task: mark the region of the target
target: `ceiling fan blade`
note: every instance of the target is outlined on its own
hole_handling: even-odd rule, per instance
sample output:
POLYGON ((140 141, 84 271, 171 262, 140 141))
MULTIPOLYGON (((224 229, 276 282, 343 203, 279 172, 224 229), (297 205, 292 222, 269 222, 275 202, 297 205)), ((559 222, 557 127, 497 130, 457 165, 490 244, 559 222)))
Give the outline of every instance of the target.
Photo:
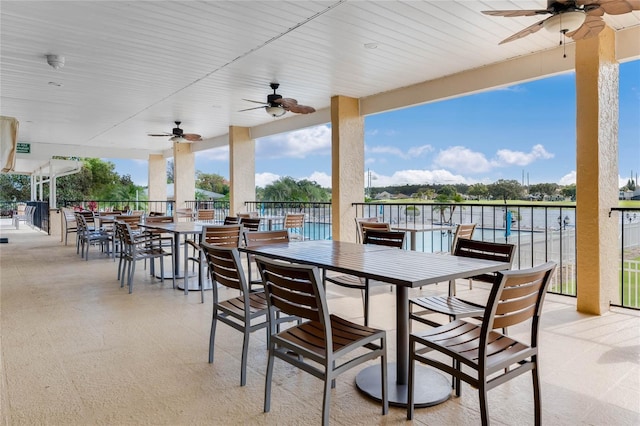
POLYGON ((482 11, 482 13, 487 15, 494 16, 512 17, 529 16, 533 16, 551 13, 545 9, 539 10, 496 10, 482 11))
POLYGON ((201 135, 197 134, 187 133, 182 135, 182 138, 186 139, 187 141, 194 142, 201 141, 202 139, 201 135))
POLYGON ((619 0, 603 1, 601 0, 598 4, 602 10, 606 13, 610 15, 618 15, 628 13, 634 10, 640 10, 640 2, 636 1, 619 0))
POLYGON ((173 136, 173 135, 169 133, 153 134, 149 133, 148 136, 157 137, 162 137, 173 136))
POLYGON ((582 26, 575 31, 566 34, 567 37, 571 37, 573 40, 579 40, 589 38, 597 35, 603 30, 606 25, 604 21, 601 17, 597 16, 587 16, 582 26))
POLYGON ((546 19, 538 22, 522 30, 503 40, 499 43, 500 45, 505 43, 513 41, 534 33, 540 30, 543 26, 543 24, 546 19))
POLYGON ((245 101, 256 103, 262 104, 264 105, 268 105, 268 103, 262 101, 258 101, 246 99, 242 99, 245 101))
POLYGON ((252 110, 265 108, 269 105, 265 105, 265 106, 256 107, 244 109, 237 111, 240 112, 252 110))

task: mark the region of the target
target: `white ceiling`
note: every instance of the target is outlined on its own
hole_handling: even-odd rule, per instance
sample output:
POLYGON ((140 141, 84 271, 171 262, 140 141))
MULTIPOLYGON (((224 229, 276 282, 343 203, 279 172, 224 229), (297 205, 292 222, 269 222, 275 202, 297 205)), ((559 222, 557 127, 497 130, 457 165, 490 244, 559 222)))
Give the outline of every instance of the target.
MULTIPOLYGON (((501 46, 498 42, 544 17, 505 18, 482 15, 481 10, 546 8, 546 1, 13 1, 0 1, 0 93, 0 115, 15 117, 20 121, 19 141, 32 143, 32 154, 20 155, 16 171, 32 171, 26 159, 40 160, 55 155, 124 158, 147 158, 150 153, 169 153, 172 143, 164 137, 148 137, 147 133, 171 132, 174 120, 181 120, 185 132, 201 134, 206 141, 194 144, 195 150, 224 145, 229 125, 251 127, 254 137, 329 121, 328 109, 332 95, 379 100, 381 106, 394 97, 393 107, 404 106, 421 101, 402 94, 401 88, 550 51, 560 70, 572 69, 574 60, 557 53, 560 36, 543 31, 501 46), (256 105, 242 99, 266 100, 271 81, 281 83, 278 93, 314 107, 319 111, 306 117, 290 113, 273 120, 262 110, 237 112, 256 105), (47 64, 45 54, 59 54, 67 59, 63 69, 55 70, 47 64), (376 49, 365 48, 368 43, 378 44, 376 49)), ((640 10, 623 15, 604 17, 608 25, 618 31, 633 31, 628 52, 639 55, 640 10)))

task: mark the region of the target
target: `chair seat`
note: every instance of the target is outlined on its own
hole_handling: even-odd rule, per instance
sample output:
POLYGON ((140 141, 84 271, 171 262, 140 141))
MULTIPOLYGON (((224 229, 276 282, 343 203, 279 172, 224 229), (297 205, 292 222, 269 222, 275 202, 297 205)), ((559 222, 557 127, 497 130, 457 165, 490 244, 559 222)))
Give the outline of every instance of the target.
MULTIPOLYGON (((299 325, 289 328, 281 332, 274 336, 279 344, 286 342, 287 350, 281 348, 281 352, 285 352, 290 349, 297 353, 301 352, 307 356, 311 353, 316 355, 322 358, 326 357, 326 346, 324 336, 324 331, 320 322, 316 321, 309 321, 299 325)), ((354 349, 363 345, 364 341, 373 341, 379 339, 384 331, 357 324, 334 315, 330 315, 330 319, 333 345, 333 353, 336 358, 354 349)))
MULTIPOLYGON (((474 369, 478 370, 479 360, 481 326, 462 320, 456 320, 441 326, 418 333, 413 333, 410 339, 431 349, 436 349, 474 369)), ((537 354, 537 348, 533 348, 503 334, 491 330, 487 340, 486 367, 485 375, 488 375, 502 370, 527 358, 537 354)), ((477 387, 478 377, 469 376, 467 382, 477 387)), ((425 352, 418 349, 418 353, 425 352)))
MULTIPOLYGON (((267 303, 264 292, 252 292, 249 296, 249 313, 251 317, 262 315, 266 315, 267 303)), ((232 314, 237 317, 243 318, 245 311, 244 301, 243 297, 239 296, 234 298, 219 302, 218 306, 227 312, 232 314)))
POLYGON ((352 275, 339 275, 331 277, 328 276, 324 278, 327 281, 347 288, 364 289, 366 284, 364 278, 359 277, 352 275))
POLYGON ((410 319, 419 321, 436 327, 442 325, 440 324, 421 316, 427 312, 444 314, 454 319, 469 317, 483 317, 485 306, 470 302, 451 296, 431 296, 425 297, 413 298, 409 300, 410 305, 416 306, 422 309, 422 311, 410 311, 410 319))

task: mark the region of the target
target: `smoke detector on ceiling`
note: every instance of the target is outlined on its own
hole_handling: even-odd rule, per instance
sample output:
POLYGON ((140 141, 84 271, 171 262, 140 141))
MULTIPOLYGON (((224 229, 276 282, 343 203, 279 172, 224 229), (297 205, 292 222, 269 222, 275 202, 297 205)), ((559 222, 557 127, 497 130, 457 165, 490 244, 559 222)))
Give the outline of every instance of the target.
POLYGON ((50 54, 46 55, 47 61, 48 64, 52 67, 57 70, 63 68, 65 63, 65 59, 63 56, 50 54))

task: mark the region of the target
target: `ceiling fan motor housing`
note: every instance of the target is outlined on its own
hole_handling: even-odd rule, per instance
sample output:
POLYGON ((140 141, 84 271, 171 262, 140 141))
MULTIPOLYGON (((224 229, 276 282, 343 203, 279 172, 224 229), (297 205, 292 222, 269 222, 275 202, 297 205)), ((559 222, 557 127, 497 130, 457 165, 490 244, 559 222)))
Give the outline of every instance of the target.
POLYGON ((178 127, 172 129, 172 134, 175 136, 182 136, 183 134, 183 130, 178 127))
POLYGON ((277 101, 275 100, 282 99, 282 96, 278 94, 269 94, 267 98, 267 103, 272 107, 279 107, 280 105, 274 102, 277 101))

